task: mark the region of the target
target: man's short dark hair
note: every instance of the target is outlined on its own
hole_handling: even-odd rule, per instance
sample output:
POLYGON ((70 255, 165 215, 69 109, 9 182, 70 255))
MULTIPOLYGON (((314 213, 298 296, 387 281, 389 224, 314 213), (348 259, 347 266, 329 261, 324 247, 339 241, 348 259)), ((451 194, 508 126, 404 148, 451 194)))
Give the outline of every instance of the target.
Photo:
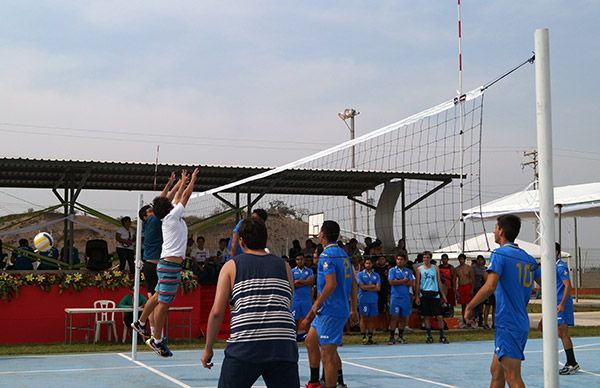
POLYGON ((336 242, 339 237, 340 231, 340 227, 338 223, 332 220, 327 220, 323 222, 321 229, 325 238, 329 243, 336 242))
POLYGON ((144 220, 147 214, 147 210, 151 208, 151 206, 147 204, 147 205, 142 206, 139 211, 138 214, 140 220, 144 220))
POLYGON ((131 218, 129 216, 125 216, 123 217, 122 217, 120 221, 123 226, 124 226, 126 222, 131 222, 131 218))
POLYGON ((443 258, 447 259, 449 258, 448 254, 444 253, 441 255, 441 259, 445 259, 443 258))
POLYGON ((253 219, 249 218, 243 221, 238 231, 239 236, 244 242, 246 247, 253 250, 263 249, 266 248, 267 241, 268 237, 267 229, 265 223, 261 221, 251 220, 253 219))
POLYGON ((18 241, 19 246, 22 247, 28 246, 28 240, 23 238, 18 241))
POLYGON ((466 256, 464 253, 460 253, 458 256, 459 261, 461 258, 465 260, 466 260, 467 257, 466 256))
POLYGON ((423 257, 424 256, 428 256, 431 260, 432 259, 432 255, 433 256, 431 251, 426 251, 428 250, 422 252, 423 257))
POLYGON ((168 198, 159 196, 159 197, 154 198, 153 202, 153 206, 155 216, 160 220, 164 219, 169 213, 173 208, 173 204, 171 202, 168 198))
POLYGON ((358 242, 356 238, 351 238, 348 243, 349 244, 358 244, 358 242))
POLYGON ((203 236, 199 236, 195 239, 197 240, 201 240, 200 239, 204 241, 205 241, 205 237, 203 236))
POLYGON ((371 261, 372 265, 373 263, 373 257, 369 256, 365 257, 363 261, 365 262, 367 261, 371 261))
POLYGON ((266 221, 268 217, 268 213, 263 209, 256 209, 252 211, 252 213, 257 215, 263 222, 267 222, 266 221))
POLYGON ((505 238, 510 242, 514 242, 518 235, 520 231, 521 224, 521 220, 518 216, 511 214, 505 214, 507 215, 502 215, 497 218, 497 222, 499 227, 504 233, 505 238))

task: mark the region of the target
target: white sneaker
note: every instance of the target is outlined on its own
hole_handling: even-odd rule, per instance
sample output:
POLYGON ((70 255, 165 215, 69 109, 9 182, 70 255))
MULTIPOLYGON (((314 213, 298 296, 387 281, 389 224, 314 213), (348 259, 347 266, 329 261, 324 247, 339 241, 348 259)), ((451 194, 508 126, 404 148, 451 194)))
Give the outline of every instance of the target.
POLYGON ((580 368, 581 367, 577 364, 573 365, 569 365, 565 364, 564 367, 559 370, 559 375, 571 375, 576 373, 580 368))

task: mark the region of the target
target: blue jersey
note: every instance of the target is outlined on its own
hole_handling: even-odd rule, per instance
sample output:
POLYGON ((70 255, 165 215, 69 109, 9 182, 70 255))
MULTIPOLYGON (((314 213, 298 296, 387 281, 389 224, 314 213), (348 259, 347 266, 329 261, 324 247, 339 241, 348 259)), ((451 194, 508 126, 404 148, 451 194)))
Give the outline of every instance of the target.
POLYGON ((496 301, 496 316, 495 323, 497 328, 511 330, 528 331, 530 326, 527 309, 528 304, 535 279, 540 277, 540 269, 534 258, 513 243, 508 243, 492 252, 488 272, 495 272, 499 278, 495 293, 496 301))
MULTIPOLYGON (((567 264, 561 260, 557 258, 556 265, 556 273, 557 295, 557 306, 562 300, 565 288, 563 281, 570 280, 569 270, 567 264)), ((572 296, 568 295, 567 301, 572 296)))
MULTIPOLYGON (((356 280, 358 285, 374 285, 381 284, 381 280, 379 275, 377 272, 371 271, 370 273, 364 270, 356 274, 356 280)), ((359 303, 363 304, 370 303, 378 303, 378 291, 366 291, 359 287, 358 291, 358 295, 359 303)))
POLYGON ((150 216, 143 224, 143 235, 144 239, 143 244, 143 260, 156 260, 160 259, 163 240, 162 233, 162 223, 156 216, 150 216))
POLYGON ((427 270, 423 264, 416 269, 420 272, 420 288, 421 292, 426 291, 434 292, 438 292, 437 298, 439 298, 439 293, 438 280, 437 276, 436 267, 431 265, 427 270))
POLYGON ((351 264, 348 256, 344 249, 340 248, 337 244, 329 244, 319 256, 317 276, 317 290, 320 295, 325 285, 326 275, 335 274, 337 285, 334 291, 324 302, 320 309, 320 313, 331 316, 340 317, 346 319, 350 316, 349 306, 349 302, 352 283, 352 277, 353 273, 351 264))
MULTIPOLYGON (((295 287, 294 291, 293 300, 306 300, 311 301, 311 285, 303 285, 305 286, 295 287)), ((292 269, 293 281, 300 280, 305 280, 314 275, 312 269, 305 267, 302 270, 297 267, 292 269)))
MULTIPOLYGON (((391 283, 392 280, 401 280, 406 278, 410 281, 415 279, 414 276, 410 270, 403 267, 403 268, 394 267, 389 270, 388 279, 391 283)), ((391 297, 393 298, 410 297, 410 285, 404 284, 398 285, 391 285, 391 297)))

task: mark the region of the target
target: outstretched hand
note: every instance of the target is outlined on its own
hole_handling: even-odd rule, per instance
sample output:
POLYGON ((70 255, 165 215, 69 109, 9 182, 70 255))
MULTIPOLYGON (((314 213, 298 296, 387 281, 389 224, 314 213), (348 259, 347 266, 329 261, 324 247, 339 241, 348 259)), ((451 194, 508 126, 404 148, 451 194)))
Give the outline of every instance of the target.
POLYGON ((198 166, 197 168, 195 168, 192 174, 192 179, 196 179, 198 175, 200 170, 198 166))

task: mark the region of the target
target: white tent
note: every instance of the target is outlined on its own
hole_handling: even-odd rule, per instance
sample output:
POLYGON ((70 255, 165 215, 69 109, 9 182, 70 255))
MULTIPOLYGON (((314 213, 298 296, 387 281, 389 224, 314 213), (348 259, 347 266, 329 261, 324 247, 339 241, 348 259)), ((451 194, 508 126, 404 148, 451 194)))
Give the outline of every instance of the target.
MULTIPOLYGON (((595 217, 600 216, 600 182, 559 187, 554 188, 554 194, 555 212, 564 217, 595 217)), ((498 217, 500 215, 509 213, 518 215, 522 218, 527 218, 531 219, 536 218, 539 211, 539 190, 525 190, 492 201, 477 207, 464 211, 465 219, 478 218, 489 219, 498 217)))
MULTIPOLYGON (((478 255, 483 255, 487 260, 490 256, 492 251, 498 248, 499 246, 494 240, 494 233, 485 233, 467 240, 465 240, 465 255, 469 258, 474 258, 478 255)), ((461 250, 460 244, 458 243, 434 251, 433 258, 437 260, 441 259, 442 253, 447 253, 450 259, 456 259, 461 250)), ((523 249, 532 256, 539 259, 541 256, 541 246, 533 243, 517 239, 515 242, 523 249)), ((570 257, 570 254, 566 252, 561 252, 561 257, 566 258, 570 257)))

